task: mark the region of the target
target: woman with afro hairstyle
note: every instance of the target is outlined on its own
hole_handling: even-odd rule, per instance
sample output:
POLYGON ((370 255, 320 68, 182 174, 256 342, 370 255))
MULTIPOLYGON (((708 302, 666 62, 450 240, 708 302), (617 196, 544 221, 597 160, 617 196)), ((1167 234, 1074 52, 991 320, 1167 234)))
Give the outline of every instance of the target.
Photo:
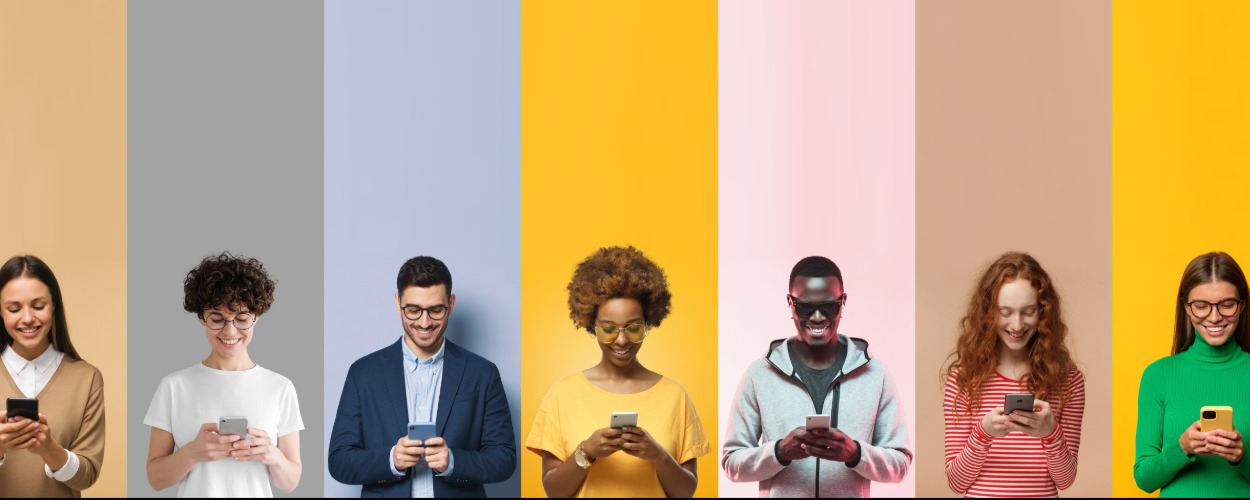
POLYGON ((671 297, 663 271, 634 247, 609 247, 600 249, 579 264, 568 287, 570 316, 576 326, 587 331, 602 353, 598 364, 560 380, 547 393, 534 420, 525 447, 542 456, 542 482, 548 497, 692 497, 697 485, 696 458, 711 451, 689 393, 676 382, 644 367, 638 358, 644 340, 670 313, 671 297), (614 428, 607 425, 613 412, 637 412, 638 425, 614 428))
POLYGON ((969 496, 1052 497, 1072 484, 1077 474, 1077 460, 1085 399, 1084 379, 1066 347, 1067 328, 1062 319, 1060 298, 1053 282, 1035 259, 1022 252, 1009 252, 999 257, 984 271, 972 293, 966 315, 962 318, 957 345, 945 370, 945 472, 952 491, 969 496), (1035 399, 1031 410, 1005 411, 1005 397, 1019 393, 1031 393, 1035 399))
POLYGON ((147 474, 150 485, 158 491, 178 483, 180 497, 273 497, 270 483, 289 494, 298 484, 302 469, 299 447, 299 432, 304 427, 292 381, 253 362, 247 351, 260 319, 272 306, 275 284, 259 261, 224 253, 206 258, 187 275, 184 284, 184 310, 197 315, 211 350, 203 361, 169 375, 161 381, 143 423, 151 427, 147 474), (246 417, 248 426, 241 436, 218 427, 221 417, 246 417))

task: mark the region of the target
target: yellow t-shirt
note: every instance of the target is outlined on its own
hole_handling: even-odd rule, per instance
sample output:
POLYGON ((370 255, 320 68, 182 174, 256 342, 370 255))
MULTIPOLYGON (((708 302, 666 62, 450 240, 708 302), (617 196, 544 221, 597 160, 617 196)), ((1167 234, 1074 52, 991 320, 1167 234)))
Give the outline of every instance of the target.
MULTIPOLYGON (((570 459, 577 446, 594 432, 610 426, 610 417, 613 412, 638 412, 638 426, 645 430, 680 463, 708 454, 710 447, 691 399, 683 387, 666 377, 647 390, 632 394, 611 393, 595 386, 580 372, 560 380, 549 390, 540 406, 525 444, 528 449, 539 454, 546 451, 561 459, 570 459)), ((595 461, 577 492, 576 497, 666 497, 653 464, 623 452, 618 452, 595 461)))

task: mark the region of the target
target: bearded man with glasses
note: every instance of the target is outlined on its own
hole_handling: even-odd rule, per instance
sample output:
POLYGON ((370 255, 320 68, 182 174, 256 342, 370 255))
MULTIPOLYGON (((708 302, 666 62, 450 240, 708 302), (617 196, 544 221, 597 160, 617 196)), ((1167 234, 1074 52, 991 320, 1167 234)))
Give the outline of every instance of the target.
POLYGON ((485 496, 484 484, 507 480, 515 470, 517 455, 509 407, 498 368, 489 361, 445 339, 444 334, 456 303, 450 271, 439 259, 423 256, 408 260, 399 271, 395 304, 405 334, 393 344, 360 359, 350 367, 343 389, 329 445, 329 471, 336 480, 346 484, 362 485, 361 496, 432 498, 485 496), (421 429, 432 429, 432 435, 423 435, 421 429))
POLYGON ((792 269, 787 297, 797 335, 772 341, 764 357, 752 363, 740 382, 730 413, 721 463, 729 479, 736 482, 759 482, 760 497, 869 496, 871 482, 901 482, 912 461, 902 412, 895 388, 882 362, 870 358, 867 341, 838 334, 838 325, 847 300, 839 267, 826 257, 813 256, 802 259, 792 269))

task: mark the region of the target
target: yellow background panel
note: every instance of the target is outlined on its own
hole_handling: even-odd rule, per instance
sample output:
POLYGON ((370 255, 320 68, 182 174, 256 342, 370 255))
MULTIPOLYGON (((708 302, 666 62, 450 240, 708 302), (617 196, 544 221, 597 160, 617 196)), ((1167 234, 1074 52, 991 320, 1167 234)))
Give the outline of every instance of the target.
MULTIPOLYGON (((573 326, 568 313, 566 286, 577 264, 603 245, 634 245, 665 270, 673 297, 672 314, 647 339, 638 355, 642 364, 682 384, 691 395, 714 452, 698 458, 698 497, 717 495, 719 417, 717 413, 717 8, 713 1, 655 2, 544 1, 522 3, 522 322, 521 343, 522 364, 521 445, 526 440, 538 405, 554 381, 597 364, 601 355, 593 336, 573 326)), ((522 495, 544 497, 539 456, 525 449, 522 453, 522 495)))
POLYGON ((125 1, 22 0, 0 2, 0 194, 0 264, 18 253, 38 256, 52 268, 61 287, 72 342, 81 357, 101 371, 104 380, 106 425, 105 457, 96 483, 82 493, 87 497, 126 497, 126 399, 127 327, 126 192, 127 22, 125 1))
POLYGON ((1115 496, 1146 496, 1133 482, 1138 385, 1146 365, 1171 353, 1175 295, 1183 269, 1192 258, 1209 251, 1224 251, 1238 259, 1244 270, 1250 263, 1250 228, 1246 224, 1248 209, 1246 190, 1250 185, 1250 29, 1250 2, 1168 2, 1116 1, 1113 7, 1113 269, 1114 415, 1090 415, 1086 418, 1114 418, 1113 492, 1115 496))

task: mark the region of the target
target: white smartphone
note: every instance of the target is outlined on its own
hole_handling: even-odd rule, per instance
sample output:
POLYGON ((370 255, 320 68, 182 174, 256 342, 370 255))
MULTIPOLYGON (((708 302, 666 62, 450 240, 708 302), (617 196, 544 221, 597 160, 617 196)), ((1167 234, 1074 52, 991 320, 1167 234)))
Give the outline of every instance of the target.
POLYGON ((610 428, 637 427, 638 417, 637 412, 613 412, 611 416, 610 428))
POLYGON ((830 415, 808 415, 806 418, 806 423, 805 428, 808 430, 819 428, 828 429, 831 427, 831 419, 830 415))
POLYGON ((247 417, 237 416, 222 416, 219 421, 219 435, 236 435, 241 437, 242 440, 250 437, 247 432, 248 425, 248 421, 247 417))
POLYGON ((1004 407, 1004 414, 1010 414, 1014 411, 1034 412, 1034 395, 1029 393, 1005 394, 1004 407))
POLYGON ((432 422, 413 422, 408 424, 407 438, 411 440, 419 440, 423 442, 428 439, 436 437, 436 425, 432 422))

